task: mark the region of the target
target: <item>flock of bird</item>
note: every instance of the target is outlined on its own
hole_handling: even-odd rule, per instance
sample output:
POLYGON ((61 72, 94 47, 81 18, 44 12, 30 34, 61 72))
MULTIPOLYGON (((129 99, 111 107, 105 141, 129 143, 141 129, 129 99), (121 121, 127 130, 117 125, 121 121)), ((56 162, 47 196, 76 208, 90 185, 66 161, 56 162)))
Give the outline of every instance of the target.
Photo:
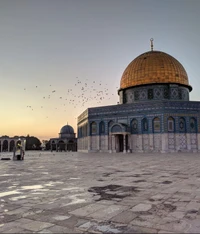
MULTIPOLYGON (((48 102, 51 102, 52 99, 57 99, 56 106, 52 107, 56 110, 61 109, 66 112, 67 111, 71 112, 70 108, 79 108, 81 112, 85 106, 85 108, 91 107, 91 103, 93 103, 92 105, 93 107, 95 102, 95 106, 99 106, 101 104, 106 100, 107 101, 111 99, 114 95, 117 95, 117 91, 120 87, 116 87, 116 92, 114 93, 110 93, 108 86, 108 84, 104 84, 100 81, 101 82, 95 81, 90 81, 87 79, 83 81, 83 80, 76 77, 74 80, 73 87, 67 89, 63 95, 62 96, 59 90, 58 90, 50 84, 48 90, 49 88, 49 93, 45 96, 41 94, 41 101, 37 107, 29 104, 27 107, 28 109, 33 111, 39 108, 45 110, 45 108, 49 108, 48 102)), ((40 85, 36 85, 34 89, 40 89, 40 85)), ((26 92, 30 89, 24 87, 24 92, 26 92)), ((45 117, 48 118, 48 116, 45 117)))

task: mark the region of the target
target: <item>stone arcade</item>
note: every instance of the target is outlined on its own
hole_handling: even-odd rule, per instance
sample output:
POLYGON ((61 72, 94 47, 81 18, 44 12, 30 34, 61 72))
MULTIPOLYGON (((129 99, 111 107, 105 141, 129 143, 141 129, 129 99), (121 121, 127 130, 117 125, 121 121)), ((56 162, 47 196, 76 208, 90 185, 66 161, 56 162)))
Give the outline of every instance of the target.
POLYGON ((140 55, 131 62, 125 70, 122 76, 118 93, 120 101, 118 105, 89 108, 82 113, 78 118, 78 152, 160 152, 164 153, 171 152, 200 152, 200 124, 199 120, 200 112, 200 102, 196 101, 189 101, 189 92, 193 89, 189 84, 187 73, 180 62, 170 55, 160 51, 154 51, 152 45, 151 50, 140 55))
POLYGON ((25 137, 21 137, 19 138, 18 136, 14 137, 13 137, 4 136, 0 137, 0 152, 13 152, 15 147, 19 144, 23 144, 24 148, 26 144, 26 139, 25 137))

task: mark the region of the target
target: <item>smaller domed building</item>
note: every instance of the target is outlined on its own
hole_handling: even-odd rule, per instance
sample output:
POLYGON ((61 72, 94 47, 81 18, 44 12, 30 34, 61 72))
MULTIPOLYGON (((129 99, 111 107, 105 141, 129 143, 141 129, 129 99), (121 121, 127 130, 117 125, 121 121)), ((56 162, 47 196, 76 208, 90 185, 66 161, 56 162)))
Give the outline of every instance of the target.
POLYGON ((71 126, 67 124, 68 125, 63 126, 60 131, 59 136, 58 138, 51 138, 50 141, 51 151, 55 150, 56 151, 77 151, 77 140, 75 136, 74 130, 71 126))

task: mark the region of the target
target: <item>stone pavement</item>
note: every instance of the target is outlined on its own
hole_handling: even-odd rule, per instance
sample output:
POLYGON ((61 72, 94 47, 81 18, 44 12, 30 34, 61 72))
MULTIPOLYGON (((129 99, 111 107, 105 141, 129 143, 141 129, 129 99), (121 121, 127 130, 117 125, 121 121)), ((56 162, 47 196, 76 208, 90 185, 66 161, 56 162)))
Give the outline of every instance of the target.
POLYGON ((119 153, 115 154, 99 153, 90 154, 67 152, 58 153, 44 152, 35 152, 27 151, 24 161, 0 161, 0 233, 103 233, 183 233, 200 233, 200 154, 182 154, 123 154, 119 153))

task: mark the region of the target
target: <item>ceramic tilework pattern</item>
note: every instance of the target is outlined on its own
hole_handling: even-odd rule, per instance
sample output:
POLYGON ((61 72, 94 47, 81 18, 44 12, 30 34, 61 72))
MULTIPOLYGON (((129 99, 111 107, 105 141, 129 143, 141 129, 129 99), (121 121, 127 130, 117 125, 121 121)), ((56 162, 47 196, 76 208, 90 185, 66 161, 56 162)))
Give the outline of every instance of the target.
POLYGON ((179 141, 180 149, 186 149, 187 147, 186 135, 184 134, 179 134, 179 139, 180 143, 179 141))
POLYGON ((168 148, 172 150, 176 149, 175 148, 175 137, 174 133, 169 133, 168 136, 168 148))
POLYGON ((160 135, 156 134, 154 136, 154 142, 153 140, 154 144, 154 151, 159 151, 160 149, 161 143, 161 139, 160 135))
POLYGON ((97 123, 97 131, 95 135, 99 135, 99 125, 102 120, 105 124, 105 131, 104 135, 108 135, 110 131, 111 124, 110 120, 114 123, 122 123, 127 124, 128 128, 130 128, 132 134, 149 134, 153 133, 152 122, 155 117, 159 117, 161 129, 161 133, 168 132, 167 125, 167 118, 171 116, 175 121, 175 133, 179 133, 179 120, 182 116, 186 121, 186 130, 183 131, 183 133, 191 133, 190 119, 194 117, 197 121, 197 126, 198 127, 194 128, 200 132, 200 102, 184 101, 162 101, 150 102, 140 102, 128 104, 110 106, 91 108, 88 109, 88 115, 85 119, 81 119, 78 123, 78 138, 89 136, 90 132, 90 125, 93 121, 97 123), (149 127, 147 132, 143 132, 141 123, 143 118, 147 118, 149 127), (136 119, 138 122, 137 131, 134 132, 131 124, 133 119, 136 119))
POLYGON ((147 101, 162 100, 167 100, 165 99, 174 100, 185 100, 185 101, 189 100, 189 89, 180 85, 148 85, 144 87, 133 87, 119 92, 120 98, 120 104, 129 103, 133 103, 135 102, 149 100, 147 101), (168 93, 166 96, 166 89, 168 93))
POLYGON ((147 84, 160 83, 174 83, 186 85, 189 85, 188 80, 187 74, 184 68, 176 59, 169 55, 163 52, 159 51, 150 51, 140 55, 136 58, 128 65, 123 74, 121 80, 120 84, 120 88, 123 89, 130 87, 147 84))
POLYGON ((192 135, 191 133, 191 148, 193 149, 197 149, 197 135, 193 133, 192 135))

